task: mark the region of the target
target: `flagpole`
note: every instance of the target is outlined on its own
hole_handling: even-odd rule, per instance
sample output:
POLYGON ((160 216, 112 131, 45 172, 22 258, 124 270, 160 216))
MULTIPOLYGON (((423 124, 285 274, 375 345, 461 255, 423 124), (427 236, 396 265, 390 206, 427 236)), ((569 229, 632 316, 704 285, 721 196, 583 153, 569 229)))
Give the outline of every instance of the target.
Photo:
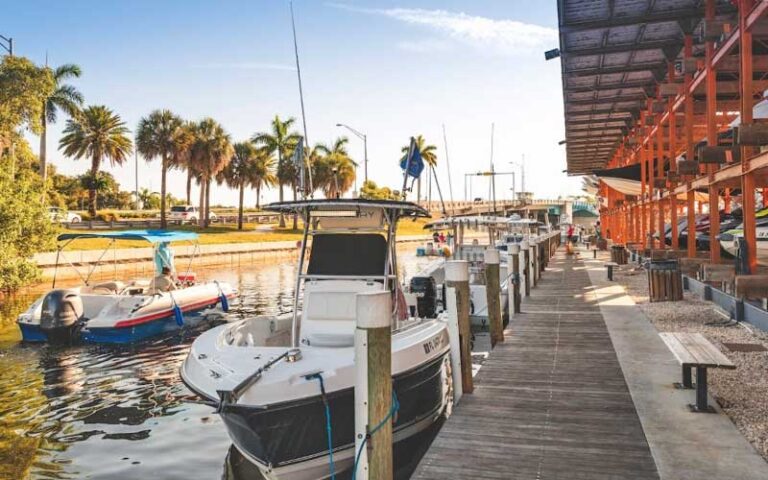
POLYGON ((408 169, 415 145, 415 141, 414 137, 411 137, 408 152, 406 156, 405 162, 404 177, 402 191, 403 201, 407 198, 406 190, 408 174, 408 169))

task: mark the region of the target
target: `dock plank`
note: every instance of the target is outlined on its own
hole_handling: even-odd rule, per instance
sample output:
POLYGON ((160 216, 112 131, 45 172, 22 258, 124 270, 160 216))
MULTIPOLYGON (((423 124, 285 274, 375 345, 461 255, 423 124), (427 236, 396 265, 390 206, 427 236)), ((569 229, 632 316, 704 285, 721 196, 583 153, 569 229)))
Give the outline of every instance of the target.
POLYGON ((549 270, 542 275, 540 282, 523 301, 523 314, 513 318, 505 333, 506 343, 497 345, 475 379, 475 393, 464 397, 435 439, 413 476, 414 479, 433 480, 449 478, 558 480, 659 479, 658 473, 596 299, 592 292, 590 278, 577 261, 560 253, 552 259, 549 270))

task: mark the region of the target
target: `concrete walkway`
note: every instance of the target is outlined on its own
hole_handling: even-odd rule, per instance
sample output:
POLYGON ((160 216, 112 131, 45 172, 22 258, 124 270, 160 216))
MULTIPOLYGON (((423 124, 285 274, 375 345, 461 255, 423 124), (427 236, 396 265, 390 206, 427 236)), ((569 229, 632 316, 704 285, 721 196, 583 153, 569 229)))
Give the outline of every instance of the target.
POLYGON ((536 289, 523 302, 523 314, 514 317, 506 332, 507 341, 495 349, 478 374, 475 393, 464 397, 422 460, 413 478, 422 479, 466 478, 491 479, 670 479, 681 480, 706 478, 755 480, 768 478, 768 466, 724 414, 693 414, 686 407, 693 399, 693 392, 674 390, 672 383, 679 380, 681 370, 653 327, 620 285, 607 283, 603 259, 583 261, 558 253, 536 289))
POLYGON ((597 260, 592 260, 591 252, 585 255, 584 263, 594 287, 591 295, 598 302, 655 461, 662 479, 689 480, 707 478, 725 480, 768 479, 768 465, 711 398, 708 403, 718 410, 718 414, 699 414, 689 412, 687 405, 694 402, 694 392, 674 389, 672 383, 681 381, 681 368, 658 334, 655 328, 627 294, 624 288, 615 282, 608 282, 603 262, 608 260, 609 254, 603 251, 597 260))

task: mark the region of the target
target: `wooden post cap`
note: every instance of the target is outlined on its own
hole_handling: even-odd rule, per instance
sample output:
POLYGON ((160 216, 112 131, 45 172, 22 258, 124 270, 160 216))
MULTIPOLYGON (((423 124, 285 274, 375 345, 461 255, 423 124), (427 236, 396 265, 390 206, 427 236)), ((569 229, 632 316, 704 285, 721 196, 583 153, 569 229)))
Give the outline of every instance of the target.
POLYGON ((514 243, 516 244, 509 244, 507 247, 509 255, 510 254, 519 254, 520 250, 521 249, 520 244, 514 243))
POLYGON ((376 291, 372 292, 358 293, 356 296, 356 313, 357 327, 365 329, 390 327, 392 320, 392 300, 390 291, 376 291))
POLYGON ((494 248, 487 248, 484 253, 484 264, 491 264, 498 265, 500 262, 500 258, 499 251, 494 248))
POLYGON ((445 275, 446 281, 463 282, 469 281, 469 275, 468 262, 464 260, 455 260, 451 261, 447 261, 445 265, 445 275))

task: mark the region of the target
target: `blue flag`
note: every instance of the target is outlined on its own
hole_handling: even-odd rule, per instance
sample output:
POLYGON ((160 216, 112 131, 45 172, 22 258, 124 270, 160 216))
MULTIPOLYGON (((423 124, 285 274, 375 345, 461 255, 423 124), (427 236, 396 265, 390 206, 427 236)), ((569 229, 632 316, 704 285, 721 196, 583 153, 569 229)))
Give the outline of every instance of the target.
POLYGON ((407 153, 405 157, 401 160, 400 165, 401 169, 406 170, 407 175, 418 178, 424 169, 424 163, 421 155, 414 138, 412 136, 409 148, 410 155, 407 153))

